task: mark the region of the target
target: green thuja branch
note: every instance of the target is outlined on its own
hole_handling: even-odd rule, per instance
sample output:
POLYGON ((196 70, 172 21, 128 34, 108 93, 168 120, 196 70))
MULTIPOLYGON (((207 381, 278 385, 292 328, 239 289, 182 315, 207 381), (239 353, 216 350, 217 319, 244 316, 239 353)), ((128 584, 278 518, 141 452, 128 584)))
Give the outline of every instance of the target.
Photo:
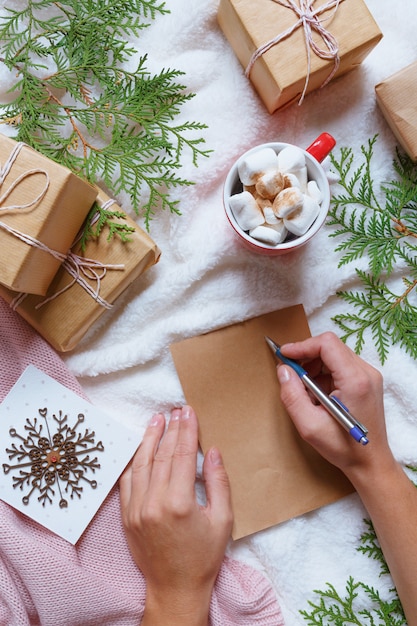
POLYGON ((382 363, 386 362, 390 345, 398 344, 413 357, 417 359, 417 308, 413 303, 417 282, 417 164, 398 151, 393 164, 395 178, 383 184, 376 191, 372 167, 376 136, 361 148, 362 160, 358 166, 354 166, 354 154, 350 148, 342 148, 339 160, 332 154, 331 161, 339 176, 341 191, 333 196, 327 224, 336 227, 330 236, 341 240, 335 250, 343 253, 338 266, 357 261, 366 255, 369 265, 369 271, 355 269, 362 286, 362 291, 341 291, 337 293, 352 309, 333 318, 344 333, 342 339, 346 341, 353 336, 355 340, 355 350, 360 353, 364 345, 366 333, 370 331, 382 363), (401 268, 402 276, 401 285, 391 286, 390 278, 396 268, 401 268))
MULTIPOLYGON (((383 598, 378 590, 363 582, 354 580, 351 575, 346 582, 344 595, 339 594, 334 585, 327 583, 325 590, 313 590, 319 599, 317 602, 309 601, 310 610, 301 610, 300 613, 310 626, 348 626, 352 625, 363 626, 406 626, 407 623, 401 603, 395 588, 391 588, 388 593, 389 598, 383 598)), ((390 575, 389 569, 375 532, 372 522, 365 519, 366 530, 361 535, 358 551, 379 563, 381 577, 390 575)), ((406 466, 412 472, 417 473, 417 466, 406 466)))
POLYGON ((116 234, 124 242, 130 241, 130 236, 134 229, 125 222, 125 214, 117 210, 111 210, 95 203, 92 208, 87 218, 85 226, 81 235, 80 242, 81 248, 84 250, 89 239, 98 237, 106 226, 108 231, 107 238, 109 242, 116 234))
MULTIPOLYGON (((131 42, 157 17, 168 13, 165 3, 148 0, 29 0, 20 9, 4 8, 0 17, 0 60, 15 78, 8 100, 0 104, 0 123, 16 126, 16 139, 26 143, 53 160, 65 166, 94 184, 102 182, 115 194, 126 191, 136 213, 143 216, 147 230, 156 211, 166 209, 179 215, 178 200, 171 198, 172 189, 193 184, 179 175, 184 151, 189 151, 194 166, 210 152, 202 149, 203 140, 199 135, 206 125, 190 121, 176 122, 183 105, 194 97, 180 80, 184 73, 174 69, 162 69, 154 75, 148 71, 146 53, 139 58, 131 42)), ((111 216, 102 214, 113 232, 124 233, 122 228, 111 216)), ((95 230, 87 228, 90 234, 95 230)))
MULTIPOLYGON (((350 576, 346 583, 344 595, 339 594, 334 586, 328 582, 325 590, 315 590, 315 594, 320 598, 317 602, 309 601, 310 610, 301 610, 300 613, 310 626, 347 626, 351 625, 364 626, 406 626, 406 619, 399 599, 394 588, 390 592, 390 598, 383 598, 378 590, 362 582, 357 582, 350 576)), ((380 576, 389 575, 389 571, 381 549, 377 540, 372 524, 369 520, 365 520, 368 530, 361 535, 361 544, 357 550, 380 563, 380 576)))

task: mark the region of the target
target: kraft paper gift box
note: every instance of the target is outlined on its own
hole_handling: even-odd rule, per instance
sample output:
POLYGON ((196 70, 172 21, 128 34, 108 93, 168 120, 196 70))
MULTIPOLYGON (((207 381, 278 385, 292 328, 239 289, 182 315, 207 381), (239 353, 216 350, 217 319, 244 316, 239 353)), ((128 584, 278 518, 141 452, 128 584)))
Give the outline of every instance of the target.
POLYGON ((401 146, 413 161, 417 161, 417 109, 416 105, 417 97, 417 60, 385 80, 375 86, 376 100, 387 122, 401 146))
MULTIPOLYGON (((104 227, 99 237, 89 239, 83 252, 79 243, 75 243, 71 250, 75 255, 79 255, 85 262, 85 274, 81 268, 79 282, 74 279, 73 272, 77 273, 76 267, 70 263, 70 274, 65 263, 60 267, 49 288, 46 297, 28 294, 19 294, 0 286, 0 295, 58 351, 63 352, 73 350, 92 325, 115 301, 130 284, 158 261, 160 254, 159 246, 127 215, 123 222, 135 229, 129 236, 129 241, 123 242, 117 235, 108 240, 108 228, 104 227), (92 278, 95 272, 100 280, 92 278)), ((111 200, 100 191, 98 198, 99 205, 111 200)), ((113 211, 122 210, 115 203, 108 208, 113 211)))
POLYGON ((62 262, 60 255, 65 255, 68 251, 97 196, 97 190, 91 185, 74 174, 68 169, 54 162, 26 145, 0 134, 0 283, 14 290, 44 295, 62 262))
MULTIPOLYGON (((218 23, 243 67, 246 71, 253 54, 260 48, 277 37, 282 36, 278 43, 270 48, 255 61, 249 74, 250 79, 258 94, 271 114, 278 109, 297 101, 301 102, 303 95, 323 86, 330 79, 348 72, 360 64, 380 40, 383 35, 363 0, 341 0, 339 4, 325 0, 311 1, 313 11, 318 11, 317 17, 323 26, 337 44, 339 52, 339 63, 337 67, 333 58, 320 58, 309 45, 310 61, 310 69, 308 60, 306 35, 297 14, 290 6, 290 1, 300 7, 301 0, 284 0, 285 6, 273 0, 220 0, 218 11, 218 23), (322 10, 326 5, 332 5, 328 10, 322 10)), ((312 39, 319 48, 329 52, 329 48, 316 30, 312 27, 312 39)))

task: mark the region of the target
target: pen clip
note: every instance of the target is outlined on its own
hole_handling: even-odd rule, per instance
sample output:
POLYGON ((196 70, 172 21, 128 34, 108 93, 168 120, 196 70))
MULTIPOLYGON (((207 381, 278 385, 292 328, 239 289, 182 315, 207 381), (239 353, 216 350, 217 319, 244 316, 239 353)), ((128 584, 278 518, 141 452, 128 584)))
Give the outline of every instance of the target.
MULTIPOLYGON (((332 401, 333 401, 341 408, 345 411, 353 418, 351 415, 349 409, 342 402, 338 397, 334 395, 329 396, 332 401)), ((368 435, 368 430, 362 423, 358 421, 356 417, 355 416, 354 421, 356 426, 362 431, 364 435, 368 435)))

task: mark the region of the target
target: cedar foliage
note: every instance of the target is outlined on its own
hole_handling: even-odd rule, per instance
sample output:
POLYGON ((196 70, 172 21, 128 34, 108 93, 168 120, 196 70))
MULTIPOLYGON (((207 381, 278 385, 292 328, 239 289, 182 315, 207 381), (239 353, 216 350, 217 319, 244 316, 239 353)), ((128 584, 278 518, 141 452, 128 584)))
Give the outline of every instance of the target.
MULTIPOLYGON (((143 216, 147 231, 155 212, 166 209, 180 215, 178 201, 171 196, 172 189, 193 184, 179 175, 184 150, 190 151, 192 162, 196 167, 199 158, 209 154, 202 147, 204 140, 200 135, 206 125, 190 121, 175 123, 182 106, 194 96, 182 82, 183 72, 165 67, 155 75, 147 70, 147 54, 137 57, 136 42, 140 35, 157 17, 161 19, 169 12, 164 3, 157 0, 28 0, 3 9, 0 18, 0 61, 9 69, 14 80, 7 101, 0 103, 0 123, 14 125, 17 138, 96 185, 100 181, 115 195, 126 191, 137 215, 143 216), (125 68, 132 65, 136 58, 136 67, 130 71, 125 68)), ((86 236, 97 235, 105 224, 124 238, 127 226, 111 218, 116 216, 109 210, 94 227, 87 223, 86 236)))
POLYGON ((355 155, 351 148, 342 148, 339 159, 331 155, 332 164, 339 176, 341 191, 333 196, 327 224, 336 227, 330 236, 340 239, 335 250, 343 253, 338 267, 366 256, 369 263, 368 271, 355 269, 363 289, 356 291, 341 291, 336 294, 348 304, 347 311, 333 318, 343 333, 342 340, 354 339, 356 352, 360 354, 367 336, 371 336, 376 346, 381 363, 385 363, 391 345, 398 344, 413 358, 417 358, 417 308, 415 301, 417 282, 417 164, 398 150, 393 163, 393 178, 376 189, 374 179, 372 159, 377 136, 375 136, 361 147, 362 161, 357 167, 353 165, 355 155), (393 279, 394 270, 401 270, 401 285, 393 279))

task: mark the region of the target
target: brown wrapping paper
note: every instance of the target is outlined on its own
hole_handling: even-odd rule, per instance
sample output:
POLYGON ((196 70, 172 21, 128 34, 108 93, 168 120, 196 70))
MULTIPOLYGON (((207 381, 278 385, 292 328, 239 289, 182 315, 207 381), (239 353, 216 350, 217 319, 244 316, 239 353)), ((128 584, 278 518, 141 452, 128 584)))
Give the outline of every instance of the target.
MULTIPOLYGON (((25 145, 17 156, 1 186, 0 222, 41 242, 51 250, 66 254, 86 217, 97 195, 97 191, 94 187, 75 175, 68 169, 59 165, 25 145)), ((0 283, 13 290, 43 295, 45 294, 62 261, 24 241, 0 227, 0 283)), ((17 143, 14 140, 0 134, 0 162, 3 169, 17 143)))
MULTIPOLYGON (((72 276, 61 265, 47 293, 46 298, 59 294, 39 308, 35 308, 45 300, 45 296, 27 295, 16 308, 17 312, 33 326, 55 349, 62 352, 74 349, 90 327, 107 309, 96 301, 80 284, 76 283, 62 293, 58 293, 73 282, 72 276)), ((104 228, 99 238, 89 240, 83 253, 78 243, 72 247, 72 251, 82 256, 105 264, 122 265, 124 269, 107 269, 105 275, 101 280, 99 295, 106 303, 113 304, 126 288, 149 268, 159 260, 160 250, 150 237, 132 220, 127 216, 125 221, 136 230, 129 235, 130 242, 123 242, 116 236, 107 242, 108 230, 104 228)), ((18 294, 0 286, 0 295, 10 304, 18 294)), ((94 280, 85 279, 94 291, 98 285, 94 280)), ((108 199, 102 191, 99 192, 99 201, 108 199)), ((117 206, 112 206, 110 210, 117 210, 117 206)))
POLYGON ((401 70, 375 86, 375 90, 377 102, 387 122, 401 146, 413 161, 417 161, 417 109, 416 105, 417 99, 417 61, 401 70))
POLYGON ((341 472, 325 460, 300 438, 280 400, 279 385, 276 374, 276 361, 264 338, 266 334, 278 343, 303 339, 310 335, 303 307, 299 305, 268 314, 200 336, 191 338, 171 345, 171 351, 187 402, 197 411, 200 427, 200 444, 204 452, 215 445, 221 450, 230 480, 235 518, 232 538, 238 539, 318 508, 345 496, 353 491, 353 487, 341 472))
MULTIPOLYGON (((298 17, 294 11, 270 0, 220 0, 217 21, 245 70, 254 52, 265 43, 281 34, 297 22, 298 17)), ((257 60, 250 74, 250 80, 264 103, 269 113, 299 100, 304 90, 308 68, 306 41, 303 28, 299 27, 288 37, 282 40, 257 60)), ((335 76, 339 76, 357 67, 381 39, 382 34, 363 0, 342 0, 336 12, 332 8, 319 16, 325 28, 336 38, 339 48, 340 64, 335 76)), ((329 76, 334 66, 334 61, 320 58, 311 49, 311 67, 306 94, 322 86, 329 76)), ((325 48, 323 40, 314 32, 313 39, 320 48, 325 48)), ((327 0, 315 0, 313 10, 325 4, 327 0)))

